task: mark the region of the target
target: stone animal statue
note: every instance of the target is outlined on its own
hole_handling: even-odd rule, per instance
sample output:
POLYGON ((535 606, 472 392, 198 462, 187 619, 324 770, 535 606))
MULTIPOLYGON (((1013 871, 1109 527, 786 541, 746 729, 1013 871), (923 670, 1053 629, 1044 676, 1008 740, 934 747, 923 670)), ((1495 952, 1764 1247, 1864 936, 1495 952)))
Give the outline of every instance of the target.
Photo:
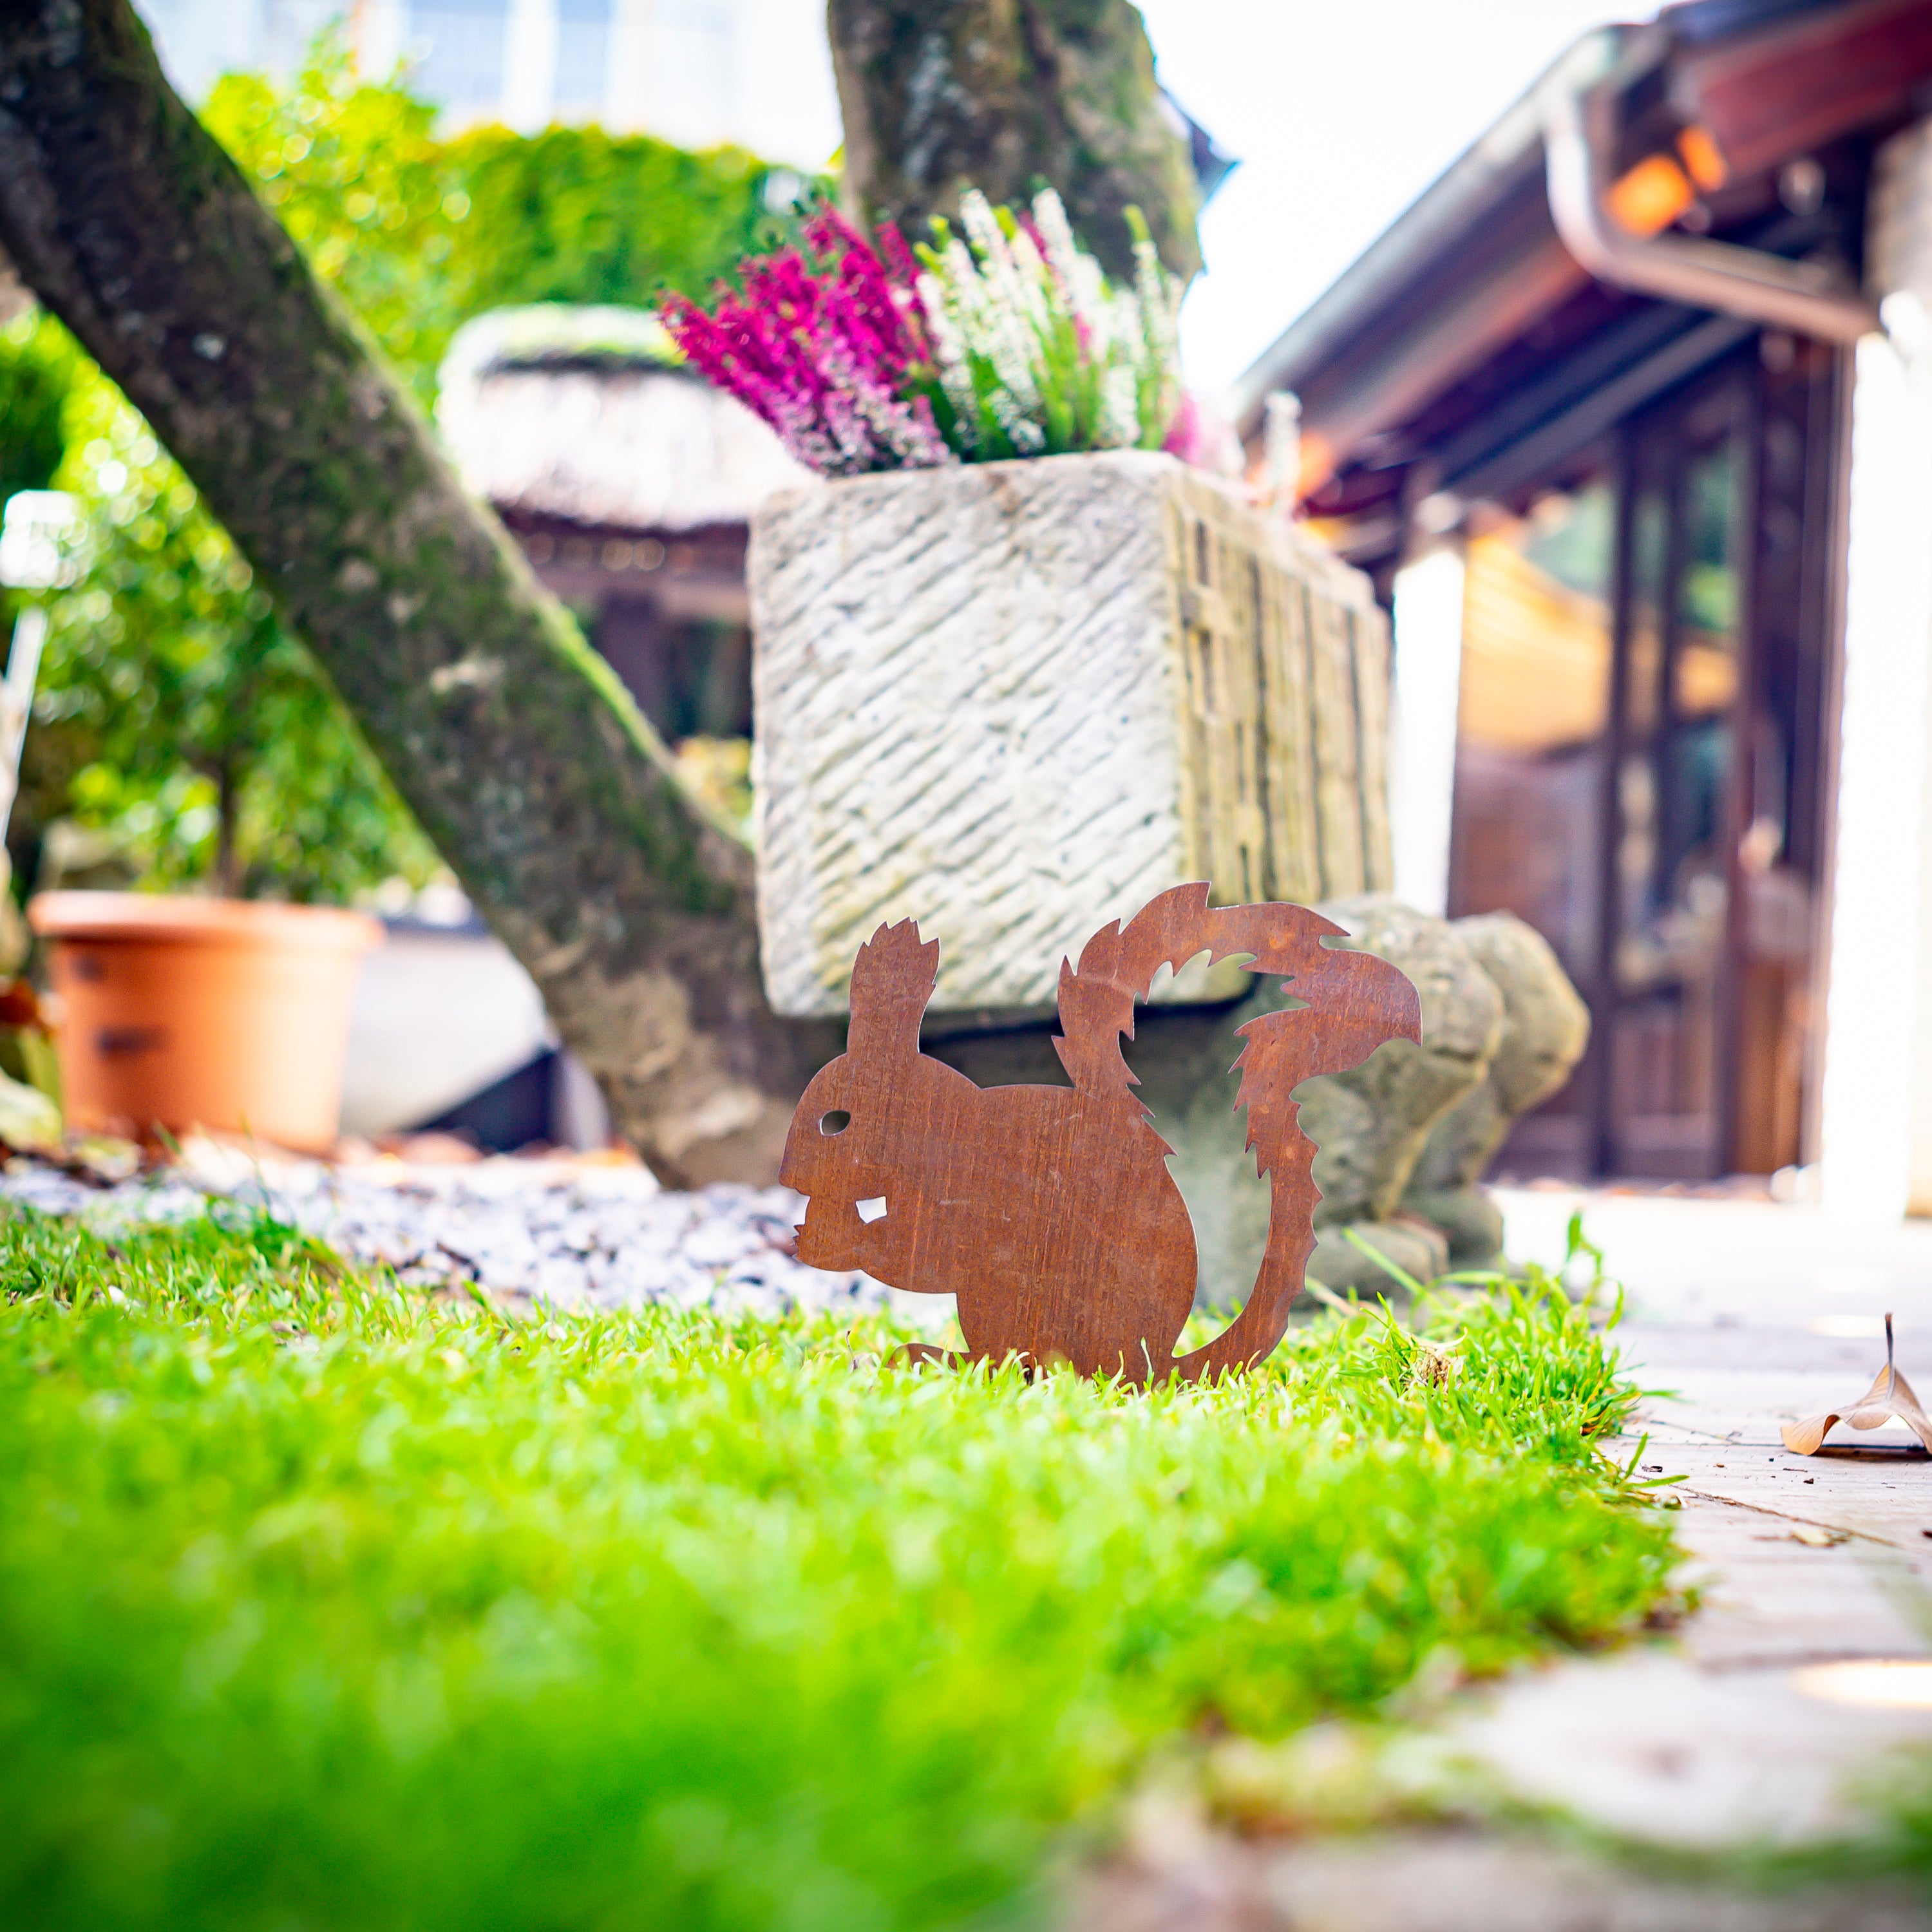
POLYGON ((848 1050, 814 1076, 793 1117, 779 1178, 808 1198, 796 1251, 812 1266, 863 1271, 904 1291, 956 1294, 969 1360, 1056 1362, 1138 1382, 1213 1377, 1262 1361, 1280 1342, 1313 1242, 1313 1144, 1298 1128, 1294 1089, 1306 1078, 1355 1066, 1388 1039, 1418 1040, 1420 1015, 1416 989, 1399 970, 1373 955, 1328 946, 1344 929, 1304 908, 1280 903, 1210 908, 1205 884, 1165 892, 1123 927, 1110 922, 1060 973, 1058 1055, 1072 1085, 982 1087, 920 1050, 920 1024, 938 970, 938 943, 922 943, 914 922, 882 926, 860 950, 852 972, 848 1050), (1252 970, 1284 978, 1300 1006, 1262 1015, 1243 1026, 1238 1106, 1247 1108, 1247 1144, 1270 1185, 1271 1215, 1266 1252, 1244 1308, 1214 1341, 1177 1359, 1173 1352, 1195 1300, 1196 1256, 1193 1225, 1120 1049, 1159 968, 1178 968, 1204 951, 1215 958, 1251 954, 1252 970))

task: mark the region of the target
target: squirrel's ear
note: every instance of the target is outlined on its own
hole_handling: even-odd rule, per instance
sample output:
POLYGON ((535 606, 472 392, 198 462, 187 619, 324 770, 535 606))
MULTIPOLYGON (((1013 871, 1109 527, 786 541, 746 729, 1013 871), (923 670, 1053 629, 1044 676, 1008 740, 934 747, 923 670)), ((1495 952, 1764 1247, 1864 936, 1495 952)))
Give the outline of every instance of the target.
POLYGON ((850 981, 850 1020, 847 1051, 863 1055, 916 1055, 920 1018, 936 982, 940 950, 938 940, 922 944, 916 922, 909 920, 896 925, 882 925, 856 955, 850 981))

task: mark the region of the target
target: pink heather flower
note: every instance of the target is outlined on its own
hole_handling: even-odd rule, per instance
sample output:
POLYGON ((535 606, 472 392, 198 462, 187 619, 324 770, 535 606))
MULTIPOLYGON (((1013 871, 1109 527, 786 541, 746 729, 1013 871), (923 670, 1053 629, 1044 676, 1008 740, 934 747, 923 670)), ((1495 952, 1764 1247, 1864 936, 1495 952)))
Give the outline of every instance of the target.
POLYGON ((935 246, 914 250, 890 224, 868 238, 834 209, 821 209, 802 224, 800 246, 742 262, 738 288, 718 285, 709 310, 679 296, 665 302, 663 320, 694 369, 763 417, 801 464, 832 476, 1052 450, 1134 446, 1186 448, 1202 441, 1193 415, 1176 424, 1180 398, 1174 321, 1181 285, 1161 268, 1144 227, 1137 223, 1134 287, 1114 289, 1073 235, 1058 197, 1047 189, 1016 217, 971 190, 962 195, 959 234, 939 224, 935 246))
POLYGON ((1242 448, 1234 426, 1225 418, 1202 403, 1192 392, 1182 392, 1173 422, 1162 446, 1166 452, 1190 466, 1217 475, 1235 476, 1241 473, 1242 448))
POLYGON ((897 467, 933 466, 957 460, 936 428, 921 378, 934 362, 926 314, 916 286, 916 264, 896 230, 882 226, 875 244, 833 210, 813 215, 802 231, 810 256, 790 249, 741 264, 740 291, 719 284, 710 313, 682 296, 669 297, 662 311, 667 328, 698 372, 744 403, 772 427, 796 460, 824 475, 850 475, 897 467))

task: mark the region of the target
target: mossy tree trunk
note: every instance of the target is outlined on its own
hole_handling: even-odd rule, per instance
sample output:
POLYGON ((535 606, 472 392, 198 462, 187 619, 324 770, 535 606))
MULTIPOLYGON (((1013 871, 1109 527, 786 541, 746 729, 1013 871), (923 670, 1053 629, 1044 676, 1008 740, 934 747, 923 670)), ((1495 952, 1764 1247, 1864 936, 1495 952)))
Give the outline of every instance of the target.
POLYGON ((689 801, 646 722, 490 514, 466 496, 410 403, 351 319, 316 282, 286 235, 161 75, 148 35, 124 0, 5 0, 0 6, 0 242, 27 282, 148 418, 326 668, 376 752, 485 917, 536 977, 559 1029, 602 1081, 619 1124, 668 1180, 770 1178, 793 1099, 836 1041, 775 1018, 760 990, 748 851, 689 801))
POLYGON ((1133 266, 1124 208, 1138 206, 1168 268, 1187 278, 1199 269, 1195 182, 1186 146, 1160 110, 1150 50, 1138 11, 1126 0, 828 0, 828 21, 845 134, 844 188, 851 212, 870 220, 892 219, 914 239, 925 238, 930 216, 956 214, 962 189, 977 185, 996 202, 1022 202, 1041 179, 1060 193, 1074 228, 1113 277, 1130 280, 1133 266))

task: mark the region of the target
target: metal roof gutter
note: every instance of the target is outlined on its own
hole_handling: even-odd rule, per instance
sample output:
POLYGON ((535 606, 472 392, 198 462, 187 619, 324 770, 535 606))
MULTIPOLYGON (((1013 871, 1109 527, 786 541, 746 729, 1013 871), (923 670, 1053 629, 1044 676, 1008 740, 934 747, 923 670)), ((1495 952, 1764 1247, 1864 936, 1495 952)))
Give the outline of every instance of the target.
POLYGON ((1608 76, 1590 63, 1559 62, 1539 87, 1550 209, 1558 236, 1581 266, 1600 281, 1646 295, 1831 341, 1850 343, 1880 328, 1876 308, 1840 282, 1828 267, 1711 240, 1666 233, 1643 238, 1616 221, 1606 205, 1616 135, 1615 104, 1628 68, 1654 65, 1668 42, 1661 33, 1640 37, 1608 76), (1658 50, 1642 44, 1654 37, 1658 50))

